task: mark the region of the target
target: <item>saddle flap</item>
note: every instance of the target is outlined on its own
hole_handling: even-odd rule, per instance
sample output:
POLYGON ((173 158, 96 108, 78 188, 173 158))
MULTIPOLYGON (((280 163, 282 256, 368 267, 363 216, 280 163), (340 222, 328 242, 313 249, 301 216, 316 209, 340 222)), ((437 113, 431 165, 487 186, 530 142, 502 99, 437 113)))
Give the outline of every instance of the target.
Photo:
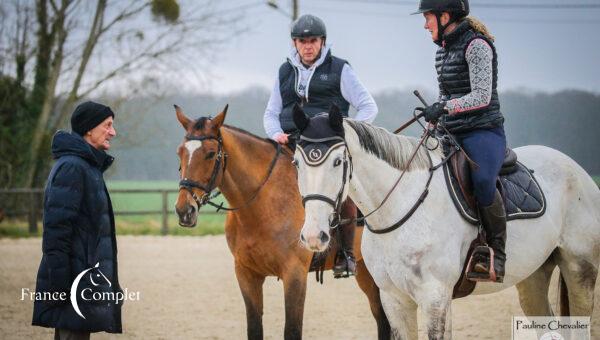
POLYGON ((473 193, 473 189, 471 179, 471 170, 469 164, 465 155, 463 152, 455 152, 451 157, 449 161, 453 174, 458 183, 460 190, 468 204, 468 205, 474 209, 476 206, 476 201, 473 193))
POLYGON ((517 169, 517 156, 515 152, 511 149, 507 147, 505 153, 505 155, 503 163, 500 171, 500 175, 507 175, 512 173, 516 171, 517 169))

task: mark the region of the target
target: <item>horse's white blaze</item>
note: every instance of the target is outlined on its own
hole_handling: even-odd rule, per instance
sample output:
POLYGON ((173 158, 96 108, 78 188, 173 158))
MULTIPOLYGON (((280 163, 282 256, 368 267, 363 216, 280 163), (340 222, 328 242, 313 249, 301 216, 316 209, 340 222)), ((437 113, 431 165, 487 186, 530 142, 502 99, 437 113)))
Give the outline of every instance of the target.
POLYGON ((189 156, 188 161, 188 166, 191 164, 192 158, 194 151, 195 151, 202 146, 202 141, 196 140, 190 140, 192 141, 187 141, 184 145, 188 151, 189 156))
MULTIPOLYGON (((459 277, 470 243, 476 236, 477 230, 460 216, 449 196, 442 172, 438 170, 433 177, 426 200, 403 226, 387 234, 363 233, 361 248, 364 262, 377 285, 382 291, 385 312, 393 329, 399 332, 412 327, 406 320, 411 319, 418 305, 426 314, 425 321, 430 336, 451 338, 451 307, 452 289, 459 277)), ((591 314, 591 303, 594 289, 592 281, 598 268, 600 243, 600 191, 589 175, 569 157, 555 150, 541 146, 528 146, 515 149, 520 161, 535 171, 535 175, 546 196, 547 208, 545 215, 536 219, 518 220, 508 222, 506 249, 507 259, 504 283, 479 283, 474 293, 481 294, 496 292, 529 279, 552 256, 561 268, 561 274, 565 276, 570 296, 579 297, 571 307, 577 309, 575 315, 591 314), (585 269, 590 277, 586 283, 578 284, 586 275, 585 269)), ((349 151, 353 158, 354 172, 348 188, 350 197, 366 215, 379 205, 398 177, 400 171, 362 148, 357 133, 344 122, 345 136, 349 151)), ((416 168, 408 171, 387 202, 367 220, 375 230, 392 225, 408 212, 423 190, 428 176, 427 169, 416 168)), ((341 174, 331 169, 330 159, 314 169, 299 161, 298 182, 301 193, 329 195, 340 188, 341 174)), ((333 208, 319 203, 310 203, 305 206, 306 221, 326 221, 333 208)), ((533 299, 531 303, 537 308, 549 303, 533 299)), ((440 153, 431 153, 435 165, 441 161, 440 153)))

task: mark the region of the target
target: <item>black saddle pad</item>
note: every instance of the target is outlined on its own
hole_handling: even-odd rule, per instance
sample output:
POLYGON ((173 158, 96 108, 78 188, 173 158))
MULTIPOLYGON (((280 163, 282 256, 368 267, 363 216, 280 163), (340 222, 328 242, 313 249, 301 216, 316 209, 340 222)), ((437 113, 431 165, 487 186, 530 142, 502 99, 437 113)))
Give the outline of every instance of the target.
MULTIPOLYGON (((516 167, 516 171, 509 174, 499 176, 498 180, 504 200, 508 220, 534 218, 544 215, 546 208, 546 200, 542 190, 533 175, 533 171, 524 166, 523 164, 517 161, 516 167)), ((476 225, 480 224, 477 212, 468 205, 460 189, 457 181, 454 177, 447 162, 443 168, 447 186, 452 200, 460 214, 469 222, 476 225)))

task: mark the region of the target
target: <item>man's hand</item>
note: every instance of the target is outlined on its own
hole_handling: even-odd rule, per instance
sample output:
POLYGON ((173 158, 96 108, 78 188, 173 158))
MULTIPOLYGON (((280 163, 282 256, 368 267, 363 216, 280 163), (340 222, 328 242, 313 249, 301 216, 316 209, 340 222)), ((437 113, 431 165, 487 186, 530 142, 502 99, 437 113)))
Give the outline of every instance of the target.
POLYGON ((426 122, 431 123, 436 122, 442 115, 447 114, 448 114, 448 112, 445 108, 445 103, 443 102, 437 102, 432 105, 427 107, 423 110, 425 117, 426 122))
POLYGON ((278 133, 274 138, 274 140, 278 143, 282 145, 284 145, 288 143, 288 138, 289 134, 282 133, 278 133))

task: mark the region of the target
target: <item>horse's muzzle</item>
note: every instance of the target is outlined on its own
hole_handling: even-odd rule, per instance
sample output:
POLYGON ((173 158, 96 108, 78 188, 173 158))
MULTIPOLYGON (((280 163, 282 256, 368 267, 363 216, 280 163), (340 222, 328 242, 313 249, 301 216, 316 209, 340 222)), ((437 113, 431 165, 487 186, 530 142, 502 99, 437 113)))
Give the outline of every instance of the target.
POLYGON ((184 209, 175 208, 179 218, 179 225, 185 227, 194 227, 196 224, 198 215, 196 209, 193 205, 191 205, 187 204, 184 209))
POLYGON ((326 251, 329 245, 330 237, 326 232, 319 230, 313 233, 307 232, 304 227, 300 235, 300 239, 303 245, 309 250, 315 252, 321 252, 326 251))

